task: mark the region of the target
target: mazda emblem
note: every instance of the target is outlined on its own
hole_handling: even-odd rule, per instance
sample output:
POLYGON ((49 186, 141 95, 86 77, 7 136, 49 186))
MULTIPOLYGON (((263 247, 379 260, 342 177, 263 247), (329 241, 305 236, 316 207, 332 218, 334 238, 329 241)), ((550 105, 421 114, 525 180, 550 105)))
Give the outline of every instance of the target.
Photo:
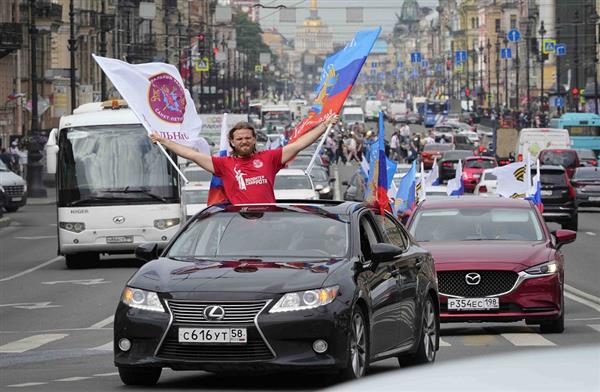
POLYGON ((125 222, 125 217, 121 216, 117 216, 113 217, 113 222, 117 224, 121 224, 125 222))
POLYGON ((218 321, 222 320, 225 316, 225 309, 220 306, 214 305, 210 305, 205 308, 203 313, 206 320, 214 321, 218 321))
POLYGON ((481 282, 481 278, 480 274, 474 272, 470 272, 465 275, 465 280, 468 286, 469 285, 477 285, 481 282))

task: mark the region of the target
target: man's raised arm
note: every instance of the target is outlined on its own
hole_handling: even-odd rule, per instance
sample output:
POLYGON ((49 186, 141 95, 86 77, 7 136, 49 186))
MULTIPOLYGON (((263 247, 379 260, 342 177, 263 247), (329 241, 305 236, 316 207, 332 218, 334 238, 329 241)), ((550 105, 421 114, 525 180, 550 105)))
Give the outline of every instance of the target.
POLYGON ((150 136, 153 143, 160 143, 166 148, 173 152, 177 155, 194 162, 199 166, 211 173, 214 174, 214 169, 211 156, 197 151, 191 148, 174 142, 162 137, 158 133, 154 132, 150 136))
POLYGON ((298 138, 295 142, 285 145, 282 150, 282 164, 284 164, 295 157, 298 153, 316 141, 325 131, 330 124, 335 124, 338 120, 338 115, 331 115, 318 125, 298 138))

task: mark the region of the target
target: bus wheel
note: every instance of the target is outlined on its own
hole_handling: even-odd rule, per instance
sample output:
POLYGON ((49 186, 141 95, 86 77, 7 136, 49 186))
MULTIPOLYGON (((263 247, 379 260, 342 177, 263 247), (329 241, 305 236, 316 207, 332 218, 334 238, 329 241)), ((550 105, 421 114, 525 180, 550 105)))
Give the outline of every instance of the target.
POLYGON ((65 256, 66 265, 68 269, 78 269, 85 268, 94 264, 99 261, 99 254, 91 252, 87 252, 83 253, 66 255, 65 256))

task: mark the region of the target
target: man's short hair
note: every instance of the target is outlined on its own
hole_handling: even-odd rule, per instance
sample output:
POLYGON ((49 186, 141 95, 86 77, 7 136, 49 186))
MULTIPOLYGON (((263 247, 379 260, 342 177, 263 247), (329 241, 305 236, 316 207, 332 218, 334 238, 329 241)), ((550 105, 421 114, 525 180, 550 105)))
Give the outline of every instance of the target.
POLYGON ((236 130, 245 129, 249 129, 251 130, 254 137, 256 137, 256 132, 252 124, 248 122, 242 121, 237 123, 229 130, 228 137, 229 139, 233 139, 233 135, 236 130))

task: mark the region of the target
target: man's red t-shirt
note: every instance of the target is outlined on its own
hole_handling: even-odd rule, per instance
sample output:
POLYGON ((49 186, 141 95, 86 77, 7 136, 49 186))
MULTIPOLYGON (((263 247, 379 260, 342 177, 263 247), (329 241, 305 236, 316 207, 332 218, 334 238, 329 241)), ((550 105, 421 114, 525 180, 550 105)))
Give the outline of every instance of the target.
POLYGON ((221 177, 226 195, 229 200, 232 204, 267 203, 275 203, 274 189, 275 177, 277 173, 283 166, 281 162, 282 156, 282 148, 258 152, 248 157, 237 157, 233 156, 221 157, 213 156, 212 161, 215 175, 221 177))

